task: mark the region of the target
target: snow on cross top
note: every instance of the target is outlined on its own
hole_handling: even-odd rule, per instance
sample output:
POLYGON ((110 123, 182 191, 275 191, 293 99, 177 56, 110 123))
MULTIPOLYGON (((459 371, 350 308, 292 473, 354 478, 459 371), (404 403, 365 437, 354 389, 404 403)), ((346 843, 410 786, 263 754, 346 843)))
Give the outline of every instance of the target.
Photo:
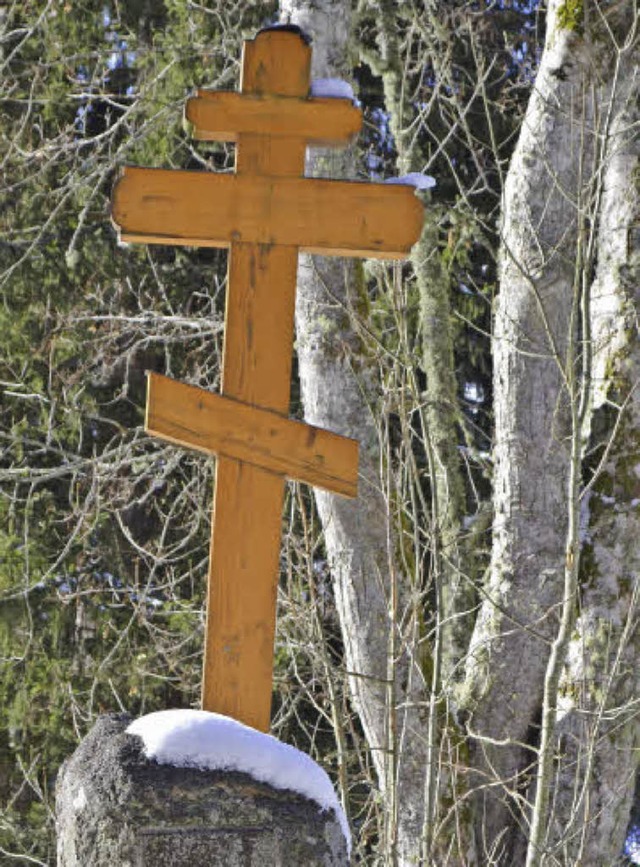
POLYGON ((350 853, 351 839, 346 817, 326 772, 308 756, 295 748, 226 716, 205 711, 182 709, 154 712, 133 721, 126 730, 128 734, 137 735, 143 740, 145 756, 159 763, 180 767, 193 767, 205 770, 231 770, 245 773, 278 789, 288 789, 316 802, 322 810, 333 810, 338 818, 350 853))
POLYGON ((347 82, 341 79, 335 78, 320 78, 312 80, 310 88, 310 96, 317 97, 337 99, 348 99, 355 103, 356 101, 352 86, 347 82))
POLYGON ((412 186, 420 190, 428 190, 436 187, 436 180, 432 176, 419 172, 413 172, 399 177, 392 177, 385 179, 384 183, 388 184, 407 185, 412 186))

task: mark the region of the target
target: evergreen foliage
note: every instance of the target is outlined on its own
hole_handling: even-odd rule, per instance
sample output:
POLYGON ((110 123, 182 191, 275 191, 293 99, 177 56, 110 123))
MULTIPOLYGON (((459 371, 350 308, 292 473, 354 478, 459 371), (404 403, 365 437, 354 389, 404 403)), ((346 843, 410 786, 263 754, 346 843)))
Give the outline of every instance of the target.
POLYGON ((184 99, 196 85, 235 86, 241 38, 257 30, 272 10, 264 4, 241 4, 242 8, 190 8, 181 2, 108 4, 101 2, 14 4, 0 13, 2 39, 0 233, 1 422, 0 471, 0 850, 52 861, 52 789, 56 768, 100 713, 125 707, 134 714, 169 706, 188 706, 198 698, 211 474, 204 462, 160 448, 141 434, 146 368, 216 385, 225 260, 219 252, 118 248, 109 217, 109 196, 118 168, 126 162, 192 168, 227 166, 230 155, 223 149, 194 149, 181 127, 184 99))

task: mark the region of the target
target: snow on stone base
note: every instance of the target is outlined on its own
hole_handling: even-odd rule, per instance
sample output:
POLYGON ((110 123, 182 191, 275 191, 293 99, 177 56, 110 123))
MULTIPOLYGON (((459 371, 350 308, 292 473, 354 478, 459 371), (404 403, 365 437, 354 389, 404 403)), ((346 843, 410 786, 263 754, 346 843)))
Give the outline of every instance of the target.
POLYGON ((278 789, 289 789, 316 802, 322 810, 333 810, 338 818, 350 853, 351 839, 346 817, 327 774, 310 757, 293 747, 228 717, 206 711, 176 709, 151 713, 132 722, 126 730, 128 734, 137 735, 143 740, 145 756, 161 764, 212 770, 231 770, 245 773, 278 789))

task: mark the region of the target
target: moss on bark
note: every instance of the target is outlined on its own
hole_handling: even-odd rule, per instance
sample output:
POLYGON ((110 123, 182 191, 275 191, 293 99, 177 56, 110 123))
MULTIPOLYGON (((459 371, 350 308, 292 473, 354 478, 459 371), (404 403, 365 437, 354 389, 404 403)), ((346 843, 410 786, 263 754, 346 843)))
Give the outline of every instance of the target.
POLYGON ((557 22, 559 28, 573 31, 579 33, 583 32, 584 22, 584 5, 583 0, 564 0, 557 9, 557 22))

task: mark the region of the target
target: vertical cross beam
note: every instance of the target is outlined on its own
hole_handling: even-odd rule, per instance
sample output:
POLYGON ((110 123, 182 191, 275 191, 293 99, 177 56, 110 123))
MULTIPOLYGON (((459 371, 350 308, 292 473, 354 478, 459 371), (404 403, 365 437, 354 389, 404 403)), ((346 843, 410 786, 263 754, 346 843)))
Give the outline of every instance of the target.
MULTIPOLYGON (((269 729, 281 522, 284 487, 284 477, 222 455, 217 461, 211 544, 203 682, 203 708, 226 714, 264 731, 269 729)), ((232 242, 229 262, 222 381, 222 395, 287 415, 289 406, 297 260, 297 248, 232 242)), ((262 37, 244 45, 241 90, 243 94, 267 93, 302 98, 308 94, 311 51, 301 39, 288 40, 285 53, 280 39, 262 37)), ((276 177, 303 175, 306 143, 299 137, 272 137, 244 132, 237 137, 236 173, 276 177)))

